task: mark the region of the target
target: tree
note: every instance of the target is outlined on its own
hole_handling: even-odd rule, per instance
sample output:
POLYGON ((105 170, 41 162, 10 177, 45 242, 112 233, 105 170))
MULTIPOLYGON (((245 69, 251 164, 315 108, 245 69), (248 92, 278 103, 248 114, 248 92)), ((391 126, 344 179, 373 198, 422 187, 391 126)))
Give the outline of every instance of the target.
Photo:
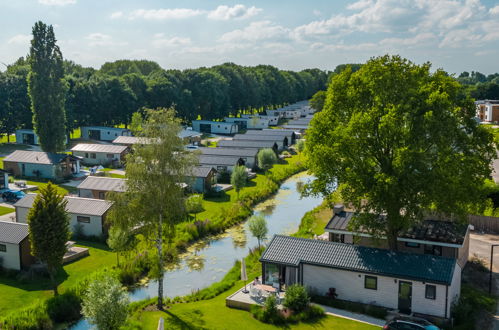
POLYGON ((125 323, 127 317, 129 300, 126 292, 117 279, 109 275, 106 275, 91 282, 83 298, 82 305, 82 314, 88 319, 89 323, 95 325, 99 329, 111 330, 118 329, 125 323))
POLYGON ((298 152, 302 153, 305 149, 305 140, 303 139, 299 139, 296 144, 296 148, 298 152))
POLYGON ((62 263, 63 257, 67 250, 66 244, 70 237, 69 218, 66 208, 67 201, 62 196, 57 194, 56 186, 48 182, 48 185, 40 188, 40 191, 34 199, 33 205, 28 214, 27 219, 29 227, 29 236, 31 247, 31 253, 42 262, 46 264, 49 275, 53 286, 54 294, 58 295, 57 288, 57 284, 55 280, 55 276, 62 263))
POLYGON ((116 227, 112 226, 109 231, 109 236, 107 240, 107 244, 112 250, 116 252, 117 260, 117 264, 119 267, 119 254, 131 250, 135 247, 137 243, 136 238, 133 232, 123 230, 123 229, 117 226, 116 227))
POLYGON ((319 91, 315 93, 310 100, 310 106, 317 111, 321 111, 323 109, 325 101, 326 95, 326 91, 319 91))
POLYGON ((277 157, 275 153, 272 149, 268 148, 259 151, 257 157, 258 166, 266 172, 267 171, 276 163, 277 163, 277 157))
POLYGON ((186 200, 186 207, 187 213, 196 215, 195 216, 195 220, 197 220, 197 214, 204 211, 205 210, 203 206, 203 196, 201 195, 191 195, 193 196, 189 196, 186 200))
POLYGON ((124 230, 131 230, 139 227, 140 233, 150 242, 155 244, 157 251, 157 258, 154 264, 154 272, 150 275, 158 278, 158 309, 163 309, 163 281, 165 264, 164 259, 164 245, 170 248, 175 235, 175 225, 185 218, 185 198, 183 188, 179 185, 190 172, 196 156, 184 149, 184 143, 178 135, 181 130, 180 120, 176 117, 173 109, 145 110, 145 120, 139 133, 139 138, 150 139, 151 144, 137 144, 132 147, 132 151, 127 157, 126 171, 127 187, 126 191, 120 194, 111 194, 110 199, 114 201, 115 206, 111 212, 109 218, 113 225, 120 227, 124 230))
POLYGON ((235 190, 237 195, 237 199, 239 199, 239 193, 246 185, 247 179, 247 175, 245 166, 235 166, 231 175, 231 185, 233 186, 235 190))
POLYGON ((309 191, 328 195, 338 187, 345 202, 352 203, 360 214, 354 219, 353 227, 369 229, 373 235, 386 235, 390 248, 396 251, 398 234, 422 219, 424 210, 431 208, 443 213, 464 216, 469 205, 477 201, 483 181, 490 176, 490 162, 496 155, 492 135, 474 121, 475 107, 471 99, 465 97, 460 84, 442 70, 430 71, 430 64, 417 65, 398 56, 386 56, 370 59, 354 74, 349 68, 333 78, 327 92, 327 101, 323 111, 315 116, 307 133, 308 158, 310 169, 317 178, 309 187, 309 191), (381 220, 379 214, 385 214, 381 220))
POLYGON ((33 113, 33 120, 34 128, 39 138, 39 142, 43 151, 50 152, 56 152, 64 150, 66 131, 65 101, 66 85, 64 79, 64 73, 62 53, 56 43, 53 27, 45 24, 40 21, 34 24, 29 58, 30 70, 28 77, 28 93, 31 100, 31 106, 33 113))
POLYGON ((248 225, 249 229, 252 234, 258 240, 258 244, 259 250, 261 245, 260 242, 265 239, 268 232, 268 230, 266 220, 262 215, 256 215, 251 217, 248 221, 248 225))

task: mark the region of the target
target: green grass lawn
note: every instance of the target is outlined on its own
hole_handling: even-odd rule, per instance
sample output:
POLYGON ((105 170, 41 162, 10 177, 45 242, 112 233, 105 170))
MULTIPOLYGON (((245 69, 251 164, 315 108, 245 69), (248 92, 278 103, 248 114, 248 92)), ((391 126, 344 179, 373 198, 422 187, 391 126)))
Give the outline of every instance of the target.
POLYGON ((16 142, 16 139, 15 134, 10 135, 10 138, 7 137, 7 135, 3 135, 3 133, 0 137, 0 144, 7 143, 8 143, 9 140, 11 144, 16 142))
MULTIPOLYGON (((0 272, 0 315, 6 315, 6 313, 12 310, 28 306, 40 299, 47 299, 53 295, 51 288, 49 278, 36 278, 32 280, 28 279, 22 281, 15 278, 8 277, 0 272)), ((73 286, 78 282, 93 272, 100 269, 114 265, 116 262, 116 255, 103 244, 91 242, 82 242, 78 246, 88 247, 91 251, 89 256, 64 266, 57 276, 59 283, 59 291, 64 293, 64 290, 73 286)))
POLYGON ((7 214, 12 213, 16 210, 13 208, 8 207, 0 206, 0 216, 7 214))
MULTIPOLYGON (((61 185, 56 185, 57 187, 58 194, 64 195, 68 195, 70 193, 74 193, 77 191, 76 187, 64 185, 65 184, 59 184, 61 185)), ((34 181, 31 180, 27 181, 28 186, 29 185, 35 185, 39 187, 39 188, 44 187, 48 184, 48 182, 42 181, 34 181)), ((38 192, 38 188, 37 190, 31 191, 34 192, 38 192)))

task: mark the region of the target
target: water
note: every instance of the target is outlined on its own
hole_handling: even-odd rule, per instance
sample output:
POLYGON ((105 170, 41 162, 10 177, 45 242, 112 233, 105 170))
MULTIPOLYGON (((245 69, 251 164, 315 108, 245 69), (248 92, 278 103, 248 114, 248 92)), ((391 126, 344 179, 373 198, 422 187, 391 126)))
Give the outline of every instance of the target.
MULTIPOLYGON (((247 223, 230 228, 223 234, 210 237, 199 242, 190 247, 188 251, 182 255, 180 264, 165 273, 164 286, 164 295, 170 297, 181 296, 189 294, 197 289, 201 289, 221 280, 224 276, 233 266, 235 261, 244 257, 248 254, 250 248, 257 246, 257 240, 251 234, 247 228, 247 223)), ((256 206, 255 213, 264 215, 267 221, 269 240, 275 234, 290 234, 296 231, 301 219, 306 212, 317 206, 322 202, 322 198, 312 197, 301 198, 297 188, 297 183, 311 180, 312 176, 302 173, 289 178, 282 184, 277 194, 256 206)), ((157 295, 157 282, 151 281, 147 286, 143 286, 131 291, 129 295, 131 301, 143 300, 157 295)), ((89 325, 84 319, 70 329, 77 330, 90 329, 89 325)))

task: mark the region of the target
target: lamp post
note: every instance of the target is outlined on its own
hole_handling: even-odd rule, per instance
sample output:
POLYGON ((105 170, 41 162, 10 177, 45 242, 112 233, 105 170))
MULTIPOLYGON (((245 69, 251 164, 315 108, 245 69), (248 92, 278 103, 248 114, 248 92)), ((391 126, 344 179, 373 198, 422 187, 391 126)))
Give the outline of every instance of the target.
POLYGON ((493 255, 494 247, 495 247, 499 246, 499 244, 492 244, 491 247, 490 265, 489 282, 489 294, 491 294, 492 290, 492 282, 493 264, 493 255))

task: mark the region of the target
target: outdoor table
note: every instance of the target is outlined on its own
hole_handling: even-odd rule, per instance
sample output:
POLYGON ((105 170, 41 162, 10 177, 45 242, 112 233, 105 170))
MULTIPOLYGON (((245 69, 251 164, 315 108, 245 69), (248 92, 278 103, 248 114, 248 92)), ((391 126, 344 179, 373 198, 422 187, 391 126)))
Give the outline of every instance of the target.
POLYGON ((253 286, 258 289, 263 290, 267 292, 274 293, 277 291, 276 288, 272 287, 273 286, 260 284, 258 285, 253 286))

